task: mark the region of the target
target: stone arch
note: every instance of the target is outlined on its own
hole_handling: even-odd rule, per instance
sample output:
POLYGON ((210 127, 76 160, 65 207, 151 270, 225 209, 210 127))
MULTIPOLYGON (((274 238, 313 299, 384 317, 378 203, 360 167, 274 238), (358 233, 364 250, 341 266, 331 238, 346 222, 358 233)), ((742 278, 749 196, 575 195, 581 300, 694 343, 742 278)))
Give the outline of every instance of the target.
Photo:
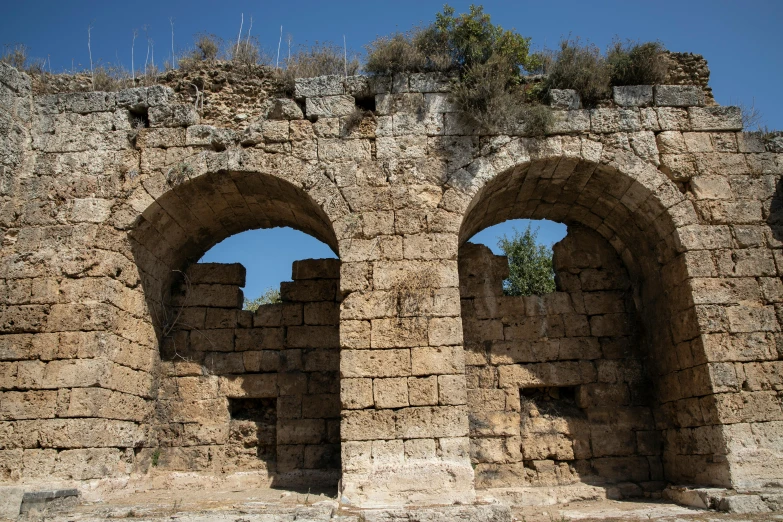
POLYGON ((459 236, 460 246, 478 231, 506 220, 515 218, 546 219, 589 228, 601 235, 619 255, 632 281, 633 298, 641 323, 651 379, 655 389, 655 429, 659 431, 663 445, 664 478, 671 481, 723 485, 730 484, 729 467, 712 453, 726 453, 714 402, 712 376, 698 340, 700 318, 694 312, 694 300, 685 278, 697 267, 691 251, 700 249, 691 227, 700 223, 693 204, 653 165, 628 152, 610 148, 588 138, 563 136, 544 139, 506 139, 484 149, 490 151, 451 176, 445 198, 463 215, 459 236), (709 444, 694 442, 697 432, 713 437, 709 444))
POLYGON ((339 260, 298 260, 293 267, 293 283, 282 283, 282 303, 262 306, 256 313, 241 310, 245 270, 241 265, 195 264, 210 247, 232 235, 252 229, 288 226, 316 237, 337 252, 337 240, 332 224, 341 207, 327 180, 315 175, 299 180, 251 170, 214 170, 195 176, 190 168, 176 167, 169 170, 157 186, 150 181, 144 186, 149 202, 128 233, 132 252, 140 274, 150 320, 157 334, 160 353, 159 382, 153 427, 159 445, 156 460, 162 468, 196 471, 268 471, 278 485, 335 487, 340 473, 339 426, 339 260))

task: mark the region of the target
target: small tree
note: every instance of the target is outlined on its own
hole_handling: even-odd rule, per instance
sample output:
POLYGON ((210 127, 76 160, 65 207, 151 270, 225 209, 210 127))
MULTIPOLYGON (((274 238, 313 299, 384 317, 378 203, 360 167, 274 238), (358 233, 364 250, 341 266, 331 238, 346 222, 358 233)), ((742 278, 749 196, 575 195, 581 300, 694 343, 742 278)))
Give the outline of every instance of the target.
POLYGON ((509 265, 509 277, 503 283, 504 294, 514 296, 540 295, 555 292, 555 282, 551 248, 537 242, 538 229, 533 231, 529 225, 522 235, 514 228, 514 234, 510 239, 504 234, 499 240, 498 245, 507 257, 509 265))
POLYGON ((255 311, 262 305, 280 303, 281 301, 280 290, 270 287, 260 296, 258 298, 251 300, 247 298, 244 299, 243 308, 244 310, 255 311))

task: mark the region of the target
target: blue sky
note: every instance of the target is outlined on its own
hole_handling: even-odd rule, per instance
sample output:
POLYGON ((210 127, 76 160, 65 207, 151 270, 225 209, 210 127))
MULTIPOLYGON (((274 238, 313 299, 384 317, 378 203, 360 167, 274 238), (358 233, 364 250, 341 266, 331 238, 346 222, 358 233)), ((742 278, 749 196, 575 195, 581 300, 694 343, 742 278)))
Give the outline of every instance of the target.
MULTIPOLYGON (((88 66, 87 27, 92 24, 91 45, 94 63, 119 63, 130 68, 132 32, 138 29, 135 51, 137 69, 147 53, 144 26, 153 42, 156 64, 171 57, 171 17, 174 21, 175 54, 191 47, 194 33, 209 32, 228 40, 236 39, 242 13, 245 33, 253 16, 252 33, 274 57, 282 24, 284 40, 291 34, 294 45, 328 41, 342 43, 344 35, 349 48, 359 52, 373 38, 429 22, 442 7, 442 1, 414 0, 345 2, 300 0, 295 3, 250 1, 161 1, 137 0, 133 2, 68 0, 50 1, 5 1, 0 22, 0 45, 25 43, 33 57, 48 58, 54 71, 88 66)), ((481 2, 495 22, 532 38, 532 48, 554 48, 563 37, 579 37, 605 49, 615 37, 642 41, 660 40, 669 50, 704 54, 711 68, 710 84, 719 103, 754 105, 769 128, 783 129, 783 105, 779 102, 783 79, 783 30, 783 1, 659 0, 655 2, 562 0, 557 3, 518 1, 489 1, 481 2)), ((333 256, 329 248, 297 232, 274 230, 247 232, 245 237, 234 236, 212 249, 204 259, 242 262, 249 268, 246 294, 252 297, 290 277, 290 263, 295 259, 333 256)), ((565 226, 543 223, 538 238, 549 245, 563 237, 565 226)), ((486 230, 477 237, 494 248, 501 233, 511 234, 511 224, 502 224, 499 229, 486 230)), ((450 2, 460 12, 467 11, 469 2, 450 2)), ((518 223, 516 227, 522 231, 527 224, 518 223)))

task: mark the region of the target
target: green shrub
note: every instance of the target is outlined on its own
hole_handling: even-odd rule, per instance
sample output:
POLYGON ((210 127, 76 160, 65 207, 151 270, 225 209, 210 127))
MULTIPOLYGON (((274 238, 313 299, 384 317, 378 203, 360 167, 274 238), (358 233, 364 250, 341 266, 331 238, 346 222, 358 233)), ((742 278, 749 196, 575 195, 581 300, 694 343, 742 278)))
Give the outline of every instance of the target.
POLYGON ((600 101, 609 97, 611 92, 610 85, 610 72, 606 61, 598 48, 594 45, 588 44, 582 45, 578 39, 563 40, 553 62, 545 83, 545 94, 552 89, 572 89, 578 92, 585 106, 594 106, 600 101))
POLYGON ((452 99, 468 118, 483 130, 489 132, 500 131, 518 123, 522 115, 523 92, 520 86, 521 69, 532 70, 540 65, 536 57, 529 53, 530 39, 494 24, 481 6, 471 5, 469 12, 457 15, 452 7, 446 5, 433 22, 426 27, 377 39, 367 46, 368 56, 365 70, 370 73, 385 74, 438 71, 443 72, 455 71, 459 77, 452 87, 452 99))
POLYGON ((612 85, 651 85, 660 84, 664 81, 667 71, 667 65, 664 55, 665 47, 659 42, 649 42, 643 43, 614 41, 607 54, 607 61, 609 65, 612 85))
POLYGON ((520 67, 530 70, 538 65, 534 55, 529 54, 530 38, 526 38, 511 30, 505 30, 500 26, 491 23, 490 15, 484 13, 482 6, 470 5, 470 12, 455 16, 455 10, 446 4, 442 13, 438 13, 434 22, 423 28, 417 28, 407 33, 398 33, 389 37, 380 37, 367 46, 368 56, 365 70, 370 73, 383 74, 410 72, 445 71, 458 70, 461 74, 470 71, 476 66, 487 63, 495 54, 514 66, 510 71, 511 76, 518 77, 520 67))

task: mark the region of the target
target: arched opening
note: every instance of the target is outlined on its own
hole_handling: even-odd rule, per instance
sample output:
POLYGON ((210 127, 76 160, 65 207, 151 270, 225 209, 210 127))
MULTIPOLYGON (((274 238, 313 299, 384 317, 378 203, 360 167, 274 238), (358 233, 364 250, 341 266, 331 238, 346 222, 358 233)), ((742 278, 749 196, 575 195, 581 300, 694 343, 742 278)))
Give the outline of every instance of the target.
POLYGON ((280 302, 265 304, 254 310, 243 310, 243 288, 246 283, 246 267, 238 263, 197 263, 211 247, 229 237, 248 230, 286 226, 313 236, 335 251, 337 242, 328 216, 306 191, 268 174, 220 171, 189 180, 169 179, 167 189, 146 208, 129 235, 141 277, 151 321, 157 334, 160 352, 160 369, 153 428, 155 444, 146 449, 149 465, 165 471, 257 472, 274 486, 334 489, 340 477, 339 421, 339 260, 335 258, 296 260, 291 268, 291 280, 280 284, 280 302))
POLYGON ((697 222, 692 206, 668 180, 655 178, 655 169, 635 165, 631 175, 607 164, 556 155, 520 164, 491 177, 473 193, 460 230, 459 264, 470 423, 471 457, 476 471, 476 488, 570 485, 578 482, 607 486, 623 484, 622 492, 630 497, 664 488, 667 482, 728 484, 728 470, 708 445, 690 443, 698 433, 722 437, 710 398, 710 375, 696 348, 697 322, 685 283, 686 263, 675 225, 697 222), (568 225, 568 236, 553 247, 557 292, 542 296, 504 297, 501 283, 507 271, 507 260, 466 241, 477 232, 510 219, 547 219, 568 225))

